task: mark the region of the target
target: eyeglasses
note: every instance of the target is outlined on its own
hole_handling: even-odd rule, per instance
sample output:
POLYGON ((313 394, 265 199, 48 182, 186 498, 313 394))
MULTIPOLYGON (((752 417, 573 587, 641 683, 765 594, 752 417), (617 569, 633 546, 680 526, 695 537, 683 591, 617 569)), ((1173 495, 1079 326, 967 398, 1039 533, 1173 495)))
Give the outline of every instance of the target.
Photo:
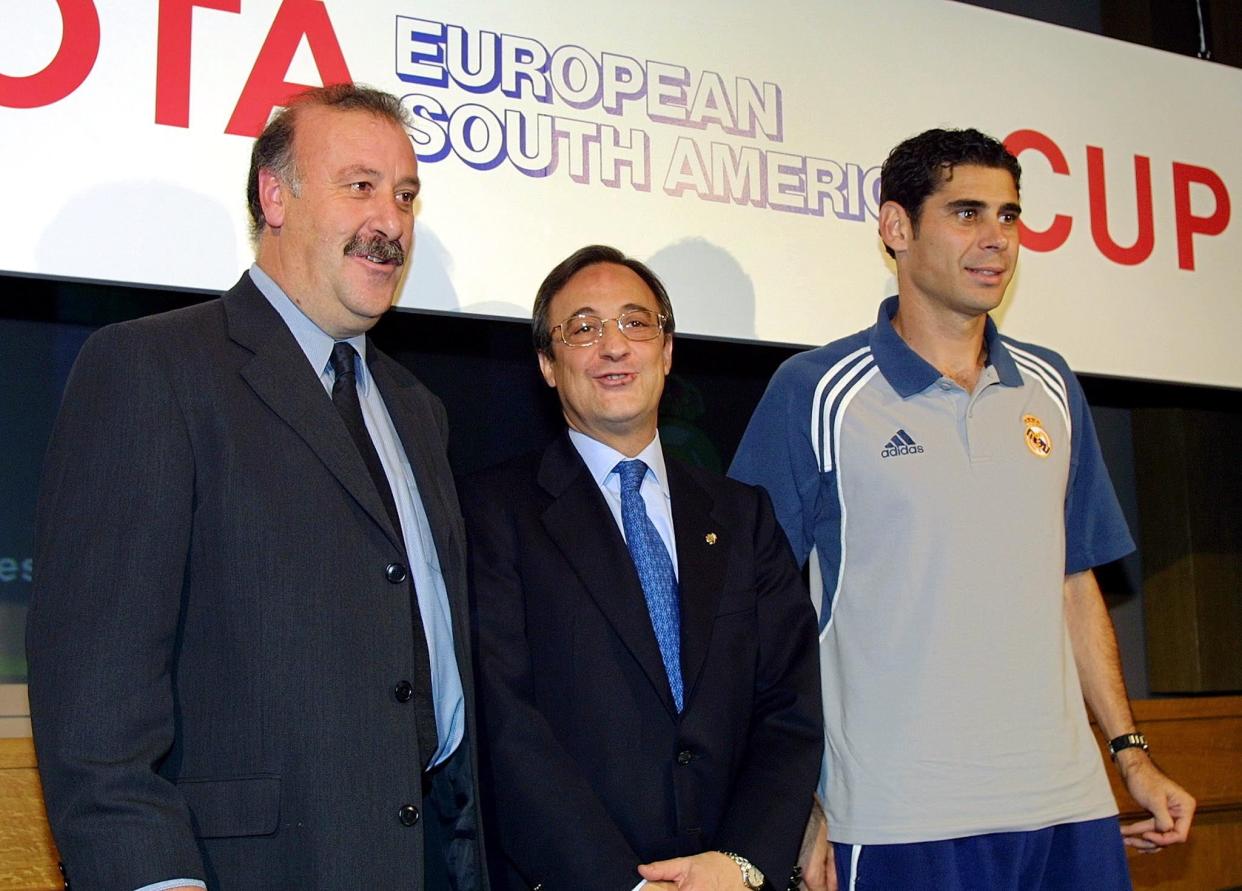
POLYGON ((632 341, 647 341, 655 339, 662 333, 667 317, 651 310, 641 309, 626 312, 613 319, 604 319, 590 314, 580 314, 573 316, 556 326, 553 330, 559 330, 561 342, 570 347, 590 347, 602 339, 606 323, 611 321, 615 322, 620 333, 632 341))

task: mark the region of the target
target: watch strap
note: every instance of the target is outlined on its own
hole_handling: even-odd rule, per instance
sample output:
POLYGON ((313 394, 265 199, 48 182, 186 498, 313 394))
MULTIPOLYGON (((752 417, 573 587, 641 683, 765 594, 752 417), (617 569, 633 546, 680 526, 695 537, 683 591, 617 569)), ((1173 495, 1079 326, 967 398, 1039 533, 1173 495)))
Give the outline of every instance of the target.
POLYGON ((760 891, 767 883, 763 874, 747 859, 735 853, 726 851, 719 851, 731 860, 740 868, 743 884, 753 891, 760 891))
POLYGON ((1149 751, 1149 747, 1145 736, 1139 732, 1131 732, 1133 733, 1124 734, 1109 740, 1108 747, 1111 758, 1115 761, 1118 753, 1129 748, 1140 748, 1145 751, 1149 751))

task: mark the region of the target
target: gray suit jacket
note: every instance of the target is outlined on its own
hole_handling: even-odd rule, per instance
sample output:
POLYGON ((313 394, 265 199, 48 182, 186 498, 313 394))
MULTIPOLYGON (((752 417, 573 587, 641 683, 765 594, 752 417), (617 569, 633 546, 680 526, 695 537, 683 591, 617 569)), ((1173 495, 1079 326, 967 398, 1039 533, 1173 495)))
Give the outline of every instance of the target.
POLYGON ((88 340, 71 375, 46 462, 36 532, 36 576, 27 637, 35 740, 52 828, 75 889, 129 889, 162 879, 196 877, 219 889, 422 888, 424 825, 438 817, 458 889, 484 888, 473 742, 475 735, 466 595, 464 531, 445 451, 446 425, 442 405, 406 371, 371 347, 371 369, 404 445, 428 514, 452 609, 456 652, 468 706, 467 739, 424 800, 413 708, 392 691, 414 672, 409 584, 389 582, 387 568, 405 553, 348 432, 291 333, 247 276, 217 301, 101 329, 88 340))

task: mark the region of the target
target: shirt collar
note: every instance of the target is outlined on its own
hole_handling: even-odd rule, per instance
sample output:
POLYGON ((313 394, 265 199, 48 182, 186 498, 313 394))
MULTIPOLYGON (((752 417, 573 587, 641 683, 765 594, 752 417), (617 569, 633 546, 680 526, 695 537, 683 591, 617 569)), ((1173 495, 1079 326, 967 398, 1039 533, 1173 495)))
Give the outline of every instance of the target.
MULTIPOLYGON (((249 275, 258 289, 282 318, 315 371, 321 378, 325 375, 335 340, 323 330, 301 310, 276 282, 255 263, 250 267, 249 275)), ((356 363, 361 394, 366 395, 370 384, 369 373, 366 361, 366 337, 364 333, 345 340, 354 347, 362 361, 356 363)))
MULTIPOLYGON (((903 399, 923 391, 942 377, 939 371, 915 352, 893 328, 892 319, 897 311, 899 298, 893 295, 882 302, 869 341, 872 353, 881 372, 892 387, 903 399)), ((985 322, 985 341, 989 364, 995 368, 1000 383, 1007 386, 1022 386, 1022 379, 1015 361, 1005 346, 993 319, 988 315, 985 322)))
MULTIPOLYGON (((576 430, 569 429, 568 433, 572 443, 583 459, 592 477, 601 488, 605 486, 606 481, 619 462, 632 459, 618 451, 576 430)), ((668 485, 666 468, 658 430, 652 441, 639 453, 633 458, 644 461, 666 499, 671 497, 668 485)))

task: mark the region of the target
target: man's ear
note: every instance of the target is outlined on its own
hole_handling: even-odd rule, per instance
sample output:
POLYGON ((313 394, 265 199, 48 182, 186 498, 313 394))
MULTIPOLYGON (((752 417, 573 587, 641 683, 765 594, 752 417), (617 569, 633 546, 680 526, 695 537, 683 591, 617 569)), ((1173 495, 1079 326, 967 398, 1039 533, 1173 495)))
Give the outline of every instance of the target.
POLYGON ((546 383, 550 387, 555 388, 556 384, 554 368, 554 360, 549 353, 540 350, 537 354, 539 364, 541 372, 546 383))
POLYGON ((287 185, 272 171, 266 168, 261 168, 258 173, 258 195, 265 223, 268 228, 277 229, 282 226, 285 212, 285 205, 288 195, 287 185))
POLYGON ((909 243, 914 237, 913 225, 905 208, 893 201, 887 201, 880 207, 878 231, 881 238, 885 245, 896 253, 904 251, 908 248, 909 243))

